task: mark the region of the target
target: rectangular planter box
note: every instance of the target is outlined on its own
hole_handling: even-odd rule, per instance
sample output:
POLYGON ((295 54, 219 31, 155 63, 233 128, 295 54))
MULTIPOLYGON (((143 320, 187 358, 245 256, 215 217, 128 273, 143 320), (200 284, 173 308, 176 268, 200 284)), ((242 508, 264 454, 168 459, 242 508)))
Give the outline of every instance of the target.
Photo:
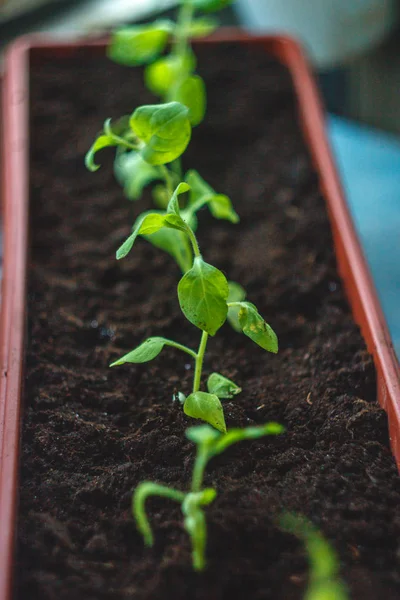
MULTIPOLYGON (((29 67, 31 61, 39 62, 49 56, 62 58, 84 50, 88 55, 104 54, 105 40, 77 43, 53 42, 33 37, 19 40, 10 48, 6 59, 3 89, 3 197, 4 263, 0 330, 1 356, 0 413, 0 600, 9 600, 11 595, 18 480, 18 465, 24 357, 28 232, 29 184, 29 67)), ((303 131, 319 177, 322 191, 326 201, 332 227, 339 271, 343 279, 355 320, 359 324, 368 348, 374 359, 377 375, 377 400, 388 414, 391 443, 394 456, 400 466, 400 373, 387 328, 371 278, 362 253, 336 171, 327 139, 323 109, 312 75, 300 48, 295 42, 282 36, 262 37, 250 37, 236 31, 226 30, 201 44, 214 44, 226 41, 258 46, 285 65, 291 74, 297 98, 303 131)))

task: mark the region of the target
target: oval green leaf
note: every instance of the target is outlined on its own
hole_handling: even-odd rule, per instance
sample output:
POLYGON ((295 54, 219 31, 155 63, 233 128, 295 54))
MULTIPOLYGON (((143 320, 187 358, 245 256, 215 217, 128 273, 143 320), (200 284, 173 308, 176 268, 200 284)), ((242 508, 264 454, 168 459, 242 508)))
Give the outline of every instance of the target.
POLYGON ((226 301, 228 296, 228 284, 226 279, 222 272, 208 263, 205 263, 201 257, 195 257, 193 267, 183 276, 178 285, 178 297, 182 311, 188 320, 200 329, 208 333, 213 336, 223 324, 226 319, 228 309, 226 301))
POLYGON ((146 68, 144 77, 147 88, 155 94, 163 97, 168 95, 179 80, 185 79, 195 69, 196 61, 193 52, 188 52, 180 56, 173 55, 169 55, 161 58, 146 68))
POLYGON ((85 159, 85 165, 89 171, 96 172, 100 167, 100 165, 96 164, 94 160, 96 153, 102 149, 109 147, 117 146, 118 145, 115 139, 111 136, 102 134, 103 135, 98 136, 94 143, 86 154, 85 159))
POLYGON ((278 340, 276 335, 272 328, 269 326, 258 312, 257 308, 252 303, 246 302, 241 302, 238 317, 239 323, 243 333, 249 337, 257 344, 264 349, 273 353, 278 353, 278 340))
POLYGON ((200 504, 204 506, 204 505, 208 505, 216 499, 217 493, 215 489, 213 488, 206 488, 200 492, 199 503, 200 504))
POLYGON ((228 433, 224 436, 222 436, 216 440, 212 447, 212 455, 220 454, 230 446, 240 441, 258 439, 265 436, 274 435, 279 435, 285 432, 285 428, 278 423, 272 422, 264 424, 265 425, 243 428, 238 428, 230 429, 228 433))
POLYGON ((228 196, 221 194, 217 194, 213 188, 200 176, 198 172, 194 170, 189 170, 186 175, 185 178, 191 189, 189 201, 189 207, 196 211, 206 204, 208 204, 211 214, 218 219, 224 219, 234 223, 239 223, 239 217, 233 208, 231 201, 228 196))
POLYGON ((209 377, 207 381, 207 388, 209 393, 217 395, 221 399, 225 399, 232 398, 236 395, 240 393, 242 389, 234 383, 234 382, 218 373, 212 373, 209 377))
POLYGON ((121 365, 128 363, 144 363, 153 360, 163 350, 164 345, 169 341, 161 337, 152 337, 149 338, 135 349, 123 356, 119 359, 110 364, 110 367, 121 365))
POLYGON ((172 195, 167 207, 167 212, 175 215, 180 216, 180 212, 179 201, 178 196, 183 193, 189 191, 190 187, 187 183, 181 182, 177 186, 172 195))
POLYGON ((199 425, 186 429, 185 434, 188 439, 198 445, 204 445, 208 446, 216 441, 221 435, 215 429, 207 425, 199 425))
POLYGON ((119 248, 116 255, 117 260, 124 258, 131 250, 138 235, 149 235, 159 230, 165 226, 165 214, 155 213, 153 212, 139 218, 136 223, 131 234, 119 248))
POLYGON ((192 418, 201 419, 209 424, 222 433, 226 433, 226 428, 223 410, 220 400, 216 395, 198 391, 187 397, 184 406, 184 413, 192 418))
MULTIPOLYGON (((232 302, 240 302, 244 300, 246 296, 246 292, 242 286, 235 282, 229 280, 228 284, 229 290, 228 301, 227 299, 228 304, 232 302)), ((228 311, 227 320, 233 329, 238 332, 242 331, 239 321, 238 316, 240 308, 239 306, 229 306, 228 311)))
POLYGON ((191 75, 184 80, 180 85, 178 85, 174 93, 174 100, 175 100, 185 105, 189 110, 189 116, 192 126, 196 126, 203 120, 206 109, 206 88, 203 79, 197 75, 191 75))
POLYGON ((182 272, 186 272, 191 268, 193 261, 193 255, 191 246, 187 236, 184 232, 167 228, 162 229, 145 237, 148 241, 156 247, 166 252, 175 259, 182 272))
POLYGON ((189 348, 171 340, 161 337, 152 337, 148 339, 135 349, 111 364, 110 367, 129 363, 142 363, 150 361, 158 355, 165 345, 170 346, 189 354, 193 357, 196 356, 195 352, 189 348))
POLYGON ((123 186, 125 195, 128 199, 135 200, 139 199, 145 186, 155 180, 162 178, 158 169, 144 161, 138 152, 124 152, 116 156, 114 163, 114 173, 119 183, 123 186))
POLYGON ((131 117, 130 124, 137 137, 144 142, 143 146, 140 150, 142 158, 151 165, 161 165, 171 162, 180 156, 186 148, 190 140, 191 134, 191 127, 187 107, 177 102, 163 104, 138 107, 131 117))
POLYGON ((120 64, 128 66, 136 66, 145 64, 151 61, 159 55, 164 49, 167 43, 169 35, 173 30, 174 26, 172 21, 165 20, 161 21, 157 21, 150 25, 138 25, 129 27, 125 27, 118 29, 112 33, 110 43, 107 50, 107 54, 110 59, 120 64))

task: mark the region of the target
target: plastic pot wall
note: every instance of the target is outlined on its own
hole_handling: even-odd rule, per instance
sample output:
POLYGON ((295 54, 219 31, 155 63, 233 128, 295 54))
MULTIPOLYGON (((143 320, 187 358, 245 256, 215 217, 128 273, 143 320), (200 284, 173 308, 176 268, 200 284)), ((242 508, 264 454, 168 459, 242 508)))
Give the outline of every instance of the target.
MULTIPOLYGON (((29 180, 29 67, 32 61, 39 62, 57 57, 60 61, 79 52, 80 61, 87 55, 104 54, 106 41, 70 42, 55 42, 39 36, 19 39, 9 50, 5 62, 5 74, 3 86, 3 168, 2 178, 3 192, 4 258, 0 327, 0 600, 10 600, 12 592, 12 578, 18 494, 18 468, 24 373, 24 357, 28 236, 29 180)), ((297 98, 302 128, 319 177, 321 189, 326 201, 332 227, 339 271, 344 282, 355 320, 359 324, 369 351, 373 356, 377 374, 377 396, 380 404, 387 411, 392 451, 400 467, 400 372, 383 315, 349 212, 336 171, 327 139, 323 109, 313 77, 299 46, 289 38, 278 36, 251 37, 236 30, 227 30, 199 44, 218 44, 226 42, 257 46, 283 63, 291 74, 297 98)))

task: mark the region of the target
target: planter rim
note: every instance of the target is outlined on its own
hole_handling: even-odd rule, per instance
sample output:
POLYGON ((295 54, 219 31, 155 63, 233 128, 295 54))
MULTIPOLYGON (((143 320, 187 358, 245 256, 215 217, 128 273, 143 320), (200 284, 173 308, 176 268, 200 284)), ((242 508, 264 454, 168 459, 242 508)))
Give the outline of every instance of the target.
MULTIPOLYGON (((84 50, 89 53, 102 54, 107 42, 105 37, 86 39, 60 40, 41 35, 30 35, 18 39, 8 49, 5 60, 5 71, 2 93, 3 128, 2 135, 2 174, 4 241, 4 259, 0 324, 0 594, 0 600, 10 600, 12 592, 12 576, 17 498, 21 403, 23 382, 28 221, 29 185, 29 66, 31 58, 45 58, 51 52, 52 57, 73 55, 84 50)), ((299 116, 303 132, 316 169, 330 218, 339 272, 343 280, 355 321, 359 325, 376 367, 378 401, 388 414, 390 440, 393 453, 400 469, 400 370, 377 294, 359 242, 340 182, 327 138, 323 106, 309 67, 299 44, 287 35, 250 35, 234 28, 226 28, 211 37, 195 44, 213 44, 223 42, 236 42, 260 47, 283 63, 290 72, 298 102, 299 116)))

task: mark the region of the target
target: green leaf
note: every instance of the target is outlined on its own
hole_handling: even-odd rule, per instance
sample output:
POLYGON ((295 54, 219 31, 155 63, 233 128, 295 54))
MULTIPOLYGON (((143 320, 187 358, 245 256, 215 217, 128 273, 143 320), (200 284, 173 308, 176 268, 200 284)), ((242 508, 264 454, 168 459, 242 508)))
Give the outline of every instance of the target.
POLYGON ((154 359, 162 350, 167 341, 165 338, 159 337, 153 337, 149 338, 135 349, 109 365, 111 367, 121 365, 128 363, 141 363, 148 362, 154 359))
POLYGON ((144 237, 152 244, 156 247, 166 252, 173 257, 182 271, 185 272, 189 270, 193 263, 193 255, 191 245, 187 236, 184 232, 167 228, 163 228, 155 233, 144 237))
POLYGON ((173 347, 185 352, 195 357, 194 351, 186 347, 171 340, 161 337, 150 337, 144 342, 132 351, 128 353, 116 361, 109 365, 111 367, 128 363, 142 363, 151 361, 160 353, 165 345, 173 347))
POLYGON ((99 169, 99 166, 94 161, 95 154, 100 150, 107 147, 116 147, 114 146, 127 147, 132 141, 132 133, 129 127, 129 117, 123 116, 111 124, 111 119, 107 119, 104 124, 102 133, 97 138, 85 156, 85 164, 88 169, 93 172, 99 169))
POLYGON ((207 425, 200 425, 186 429, 185 434, 188 439, 198 445, 209 445, 219 439, 220 435, 215 429, 207 425))
POLYGON ((185 105, 189 110, 189 116, 192 126, 196 126, 203 120, 206 109, 206 88, 203 79, 197 75, 191 75, 179 84, 173 94, 173 99, 185 105))
POLYGON ((169 55, 161 58, 146 68, 144 77, 146 86, 150 91, 159 96, 164 97, 171 93, 173 88, 179 80, 183 79, 190 75, 194 70, 196 66, 196 60, 193 52, 187 52, 182 55, 169 55))
POLYGON ((214 501, 217 495, 217 491, 213 488, 204 488, 200 493, 199 504, 203 506, 208 505, 214 501))
POLYGON ((162 178, 158 169, 144 161, 138 152, 124 152, 116 156, 114 164, 114 170, 117 180, 124 188, 124 192, 127 198, 134 200, 139 199, 145 186, 153 181, 162 178))
POLYGON ((193 38, 198 38, 205 37, 209 35, 215 31, 219 27, 219 22, 216 18, 212 17, 202 17, 193 20, 190 26, 189 31, 189 36, 193 38))
POLYGON ((226 435, 218 438, 212 448, 212 455, 220 454, 230 446, 240 441, 254 439, 258 439, 265 436, 272 435, 279 435, 284 433, 285 429, 281 424, 271 422, 264 425, 244 428, 236 428, 230 429, 226 435))
POLYGON ((180 210, 178 196, 183 193, 187 192, 191 188, 188 184, 184 182, 180 182, 177 186, 172 195, 167 207, 167 212, 175 215, 180 216, 180 210))
POLYGON ((247 302, 240 302, 240 308, 238 316, 239 323, 244 334, 251 338, 254 342, 267 351, 274 353, 278 353, 278 340, 276 335, 272 328, 266 323, 258 311, 254 304, 247 302))
POLYGON ((174 22, 167 20, 160 20, 148 25, 140 25, 125 27, 118 29, 112 33, 110 43, 107 50, 107 54, 110 59, 122 65, 133 66, 142 65, 150 62, 162 52, 167 44, 168 38, 174 27, 174 22))
POLYGON ((190 140, 191 134, 191 127, 188 115, 188 108, 177 102, 155 105, 148 105, 140 107, 133 113, 130 120, 130 124, 137 137, 145 143, 140 151, 142 158, 151 165, 161 165, 171 162, 180 156, 186 148, 190 140))
POLYGON ((194 170, 191 170, 186 173, 185 179, 190 186, 191 190, 189 201, 189 207, 196 211, 200 209, 203 205, 208 204, 212 215, 218 219, 224 219, 236 224, 239 220, 239 217, 233 208, 231 201, 228 196, 221 194, 217 194, 213 188, 206 183, 204 179, 200 176, 198 172, 194 170))
POLYGON ((136 223, 131 234, 119 248, 116 255, 117 260, 124 258, 130 251, 138 235, 150 235, 165 226, 165 215, 153 212, 139 218, 136 223))
POLYGON ((184 406, 184 410, 185 414, 193 418, 200 419, 208 423, 223 433, 226 433, 226 428, 223 410, 220 400, 216 395, 199 391, 189 395, 186 399, 184 406))
POLYGON ((160 184, 154 186, 152 190, 152 194, 154 202, 158 207, 162 209, 166 209, 170 198, 167 188, 164 184, 160 184))
POLYGON ((210 211, 214 218, 227 220, 235 224, 239 222, 239 217, 233 208, 231 201, 228 196, 221 194, 216 194, 208 200, 210 211))
POLYGON ((228 309, 226 301, 228 296, 228 283, 223 273, 211 265, 205 263, 201 257, 195 257, 193 267, 183 276, 178 285, 178 295, 180 304, 182 311, 188 320, 200 329, 208 333, 213 336, 223 324, 226 319, 228 309))
POLYGON ((217 395, 221 399, 233 398, 236 395, 240 393, 243 390, 232 381, 218 373, 212 373, 209 377, 207 381, 207 388, 209 393, 217 395))
MULTIPOLYGON (((229 289, 228 300, 227 299, 228 304, 232 302, 240 302, 244 300, 246 296, 246 292, 242 286, 235 282, 229 280, 228 285, 229 289)), ((240 307, 236 306, 230 306, 228 309, 227 319, 234 330, 238 332, 242 331, 239 321, 238 316, 240 307)))
POLYGON ((190 0, 190 1, 196 9, 208 12, 218 11, 230 5, 234 0, 190 0))
POLYGON ((107 147, 114 147, 118 145, 118 144, 114 138, 108 135, 101 134, 95 141, 87 153, 85 157, 85 164, 88 170, 94 172, 98 170, 101 166, 94 162, 95 155, 98 151, 107 147))

